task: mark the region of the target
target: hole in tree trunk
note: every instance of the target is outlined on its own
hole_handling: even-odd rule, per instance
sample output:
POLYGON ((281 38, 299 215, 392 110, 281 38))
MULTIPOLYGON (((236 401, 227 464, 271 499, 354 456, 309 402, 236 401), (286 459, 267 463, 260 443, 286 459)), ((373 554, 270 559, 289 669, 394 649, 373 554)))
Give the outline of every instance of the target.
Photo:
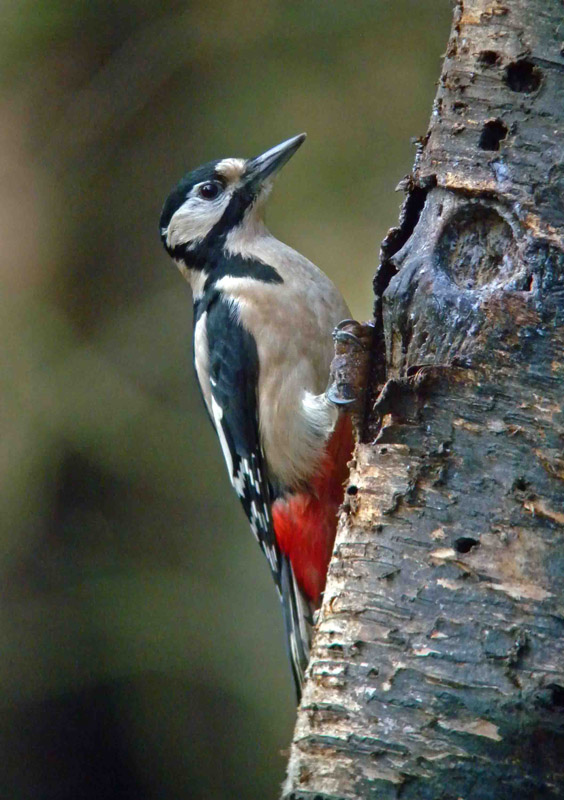
POLYGON ((483 50, 478 56, 477 62, 485 66, 492 66, 499 63, 500 58, 499 54, 492 50, 483 50))
POLYGON ((473 548, 479 545, 479 541, 471 537, 461 537, 456 539, 454 543, 455 548, 458 553, 467 553, 473 548))
POLYGON ((524 477, 519 477, 515 479, 513 485, 513 489, 519 491, 525 491, 529 488, 529 484, 524 477))
POLYGON ((500 142, 507 137, 508 129, 502 120, 496 119, 487 121, 483 126, 479 141, 479 147, 484 150, 493 151, 498 151, 500 148, 500 142))
POLYGON ((541 83, 542 77, 542 73, 532 62, 527 59, 521 59, 508 65, 505 75, 505 83, 512 91, 524 93, 531 93, 537 90, 541 83))
POLYGON ((553 707, 559 711, 564 711, 564 687, 560 685, 556 684, 551 684, 547 686, 551 693, 551 703, 553 707))

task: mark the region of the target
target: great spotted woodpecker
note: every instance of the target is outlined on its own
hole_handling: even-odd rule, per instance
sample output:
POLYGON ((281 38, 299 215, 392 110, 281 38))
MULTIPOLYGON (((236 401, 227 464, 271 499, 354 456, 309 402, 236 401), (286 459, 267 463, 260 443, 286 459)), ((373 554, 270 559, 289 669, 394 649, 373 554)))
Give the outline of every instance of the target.
POLYGON ((253 159, 227 158, 210 162, 187 174, 166 199, 160 220, 160 234, 164 246, 192 288, 194 304, 194 362, 203 397, 220 442, 231 482, 241 501, 253 531, 268 560, 282 602, 290 658, 299 699, 309 655, 313 612, 319 606, 336 532, 337 516, 352 448, 351 422, 325 396, 333 350, 332 331, 339 322, 350 315, 342 297, 331 281, 306 258, 274 237, 263 224, 263 211, 275 174, 302 145, 306 135, 301 133, 253 159))

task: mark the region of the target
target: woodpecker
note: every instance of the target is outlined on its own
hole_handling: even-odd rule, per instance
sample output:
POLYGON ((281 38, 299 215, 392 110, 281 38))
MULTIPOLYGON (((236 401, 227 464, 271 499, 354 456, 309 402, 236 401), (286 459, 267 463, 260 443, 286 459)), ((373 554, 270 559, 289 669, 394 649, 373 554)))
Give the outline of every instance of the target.
POLYGON ((264 225, 263 212, 276 173, 302 145, 306 134, 297 135, 252 159, 226 158, 210 162, 187 174, 166 198, 160 220, 160 240, 192 288, 194 307, 194 361, 201 392, 222 449, 231 482, 240 499, 253 531, 268 561, 282 603, 290 658, 299 701, 309 654, 314 611, 319 607, 335 536, 339 508, 353 443, 350 420, 325 395, 333 352, 332 332, 339 322, 351 316, 344 299, 328 277, 302 255, 274 237, 264 225))

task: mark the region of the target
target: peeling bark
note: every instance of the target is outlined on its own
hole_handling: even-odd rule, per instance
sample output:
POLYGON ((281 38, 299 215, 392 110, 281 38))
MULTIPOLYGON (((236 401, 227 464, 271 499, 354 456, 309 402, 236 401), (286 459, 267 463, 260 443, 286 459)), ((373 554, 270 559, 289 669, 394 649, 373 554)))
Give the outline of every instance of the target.
POLYGON ((458 3, 430 125, 411 176, 404 182, 407 195, 399 226, 387 235, 375 283, 376 299, 369 403, 356 453, 292 747, 284 796, 287 800, 387 798, 447 799, 560 798, 564 795, 564 5, 559 0, 466 0, 458 3))

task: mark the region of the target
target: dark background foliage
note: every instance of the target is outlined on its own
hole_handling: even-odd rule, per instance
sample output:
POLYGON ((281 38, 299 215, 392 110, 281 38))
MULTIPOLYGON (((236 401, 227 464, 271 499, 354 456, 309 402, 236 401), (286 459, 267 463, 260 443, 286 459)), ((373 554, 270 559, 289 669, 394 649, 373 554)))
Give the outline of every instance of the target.
POLYGON ((327 271, 344 292, 356 317, 371 316, 371 282, 380 240, 397 218, 398 197, 392 189, 413 164, 412 138, 425 132, 450 20, 449 0, 306 0, 302 2, 191 2, 11 0, 4 5, 1 33, 0 218, 2 237, 0 462, 2 494, 0 541, 0 797, 36 800, 219 798, 275 798, 294 721, 294 697, 283 643, 281 617, 270 576, 230 487, 196 387, 190 361, 190 293, 159 245, 157 223, 163 197, 185 170, 218 156, 253 155, 304 129, 309 141, 283 173, 270 205, 270 228, 327 271))

